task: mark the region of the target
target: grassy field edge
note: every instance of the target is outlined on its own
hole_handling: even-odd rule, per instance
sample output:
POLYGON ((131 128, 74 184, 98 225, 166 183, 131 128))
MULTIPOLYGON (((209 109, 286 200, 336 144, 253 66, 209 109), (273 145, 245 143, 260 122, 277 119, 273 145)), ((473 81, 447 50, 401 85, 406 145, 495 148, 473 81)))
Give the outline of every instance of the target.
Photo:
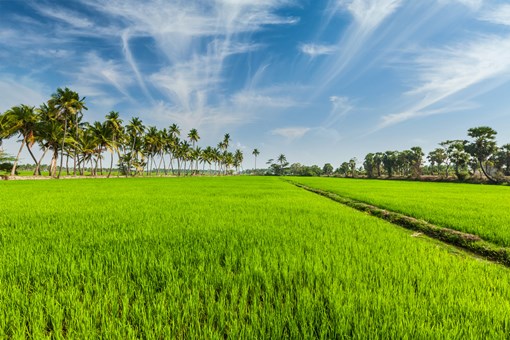
POLYGON ((349 198, 327 191, 311 187, 288 179, 283 180, 298 187, 330 199, 334 201, 385 220, 396 225, 412 230, 420 232, 440 241, 459 247, 489 260, 498 262, 510 268, 510 249, 496 245, 483 239, 477 235, 461 232, 453 229, 441 227, 423 220, 385 209, 360 201, 349 198))

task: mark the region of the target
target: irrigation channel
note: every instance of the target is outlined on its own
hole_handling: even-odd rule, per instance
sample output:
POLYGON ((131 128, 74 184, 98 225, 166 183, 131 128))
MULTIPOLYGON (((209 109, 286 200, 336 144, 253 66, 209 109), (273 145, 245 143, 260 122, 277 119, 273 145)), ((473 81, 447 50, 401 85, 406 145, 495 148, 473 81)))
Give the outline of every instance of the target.
POLYGON ((315 188, 287 179, 283 180, 298 187, 311 192, 328 198, 334 201, 371 215, 377 217, 404 228, 422 233, 430 237, 453 246, 458 247, 474 254, 474 255, 483 257, 490 261, 500 263, 510 268, 510 249, 496 245, 483 239, 477 235, 462 232, 452 229, 438 226, 423 220, 385 209, 327 191, 315 188))

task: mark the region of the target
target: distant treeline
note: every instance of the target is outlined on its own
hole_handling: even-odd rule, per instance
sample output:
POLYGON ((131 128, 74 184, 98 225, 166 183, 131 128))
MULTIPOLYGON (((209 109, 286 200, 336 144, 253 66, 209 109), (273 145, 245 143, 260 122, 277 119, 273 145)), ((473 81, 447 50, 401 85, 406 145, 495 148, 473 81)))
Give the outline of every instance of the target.
POLYGON ((495 140, 497 133, 492 127, 482 126, 469 129, 467 134, 470 140, 447 140, 439 143, 439 147, 428 153, 427 158, 429 164, 424 164, 424 154, 421 147, 413 147, 408 150, 367 153, 361 166, 356 158, 352 158, 347 162, 343 162, 336 170, 330 163, 326 163, 321 169, 318 165, 306 166, 299 163, 292 164, 282 172, 290 175, 301 176, 334 176, 380 178, 406 178, 421 179, 424 175, 447 179, 452 178, 463 181, 468 179, 485 180, 493 183, 506 182, 510 174, 510 144, 498 146, 495 140))

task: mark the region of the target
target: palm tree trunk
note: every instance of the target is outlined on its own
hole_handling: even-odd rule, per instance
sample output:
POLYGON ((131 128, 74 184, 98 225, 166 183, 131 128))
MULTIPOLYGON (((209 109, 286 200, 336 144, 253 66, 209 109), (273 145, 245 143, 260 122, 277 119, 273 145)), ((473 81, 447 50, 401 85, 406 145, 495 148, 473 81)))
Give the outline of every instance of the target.
POLYGON ((37 167, 37 160, 34 155, 31 149, 30 144, 31 143, 27 143, 27 147, 28 151, 34 162, 37 167))
POLYGON ((56 177, 57 173, 57 167, 58 149, 56 145, 54 147, 52 159, 51 161, 50 172, 51 177, 56 177))
POLYGON ((65 140, 67 132, 67 119, 68 118, 64 119, 64 132, 61 147, 61 155, 60 166, 57 178, 60 178, 61 173, 63 164, 64 148, 65 144, 65 140))
POLYGON ((113 165, 113 161, 114 153, 112 149, 111 155, 111 159, 109 171, 107 177, 108 178, 110 178, 112 171, 113 165))
POLYGON ((491 183, 497 183, 497 179, 496 181, 491 175, 489 175, 487 170, 483 165, 481 160, 479 160, 479 164, 481 169, 483 173, 486 177, 491 183))
POLYGON ((95 176, 97 176, 98 164, 99 166, 100 158, 100 153, 97 153, 95 161, 94 177, 95 176))
POLYGON ((16 168, 18 163, 21 152, 25 144, 26 140, 26 138, 25 137, 22 141, 22 143, 17 155, 11 171, 11 176, 14 176, 16 172, 16 168))
POLYGON ((45 147, 43 153, 43 154, 37 163, 36 167, 34 171, 34 176, 39 176, 41 175, 40 166, 41 163, 43 158, 44 158, 46 154, 49 149, 48 147, 45 147))
MULTIPOLYGON (((159 177, 159 172, 162 164, 164 161, 164 155, 161 155, 160 153, 160 160, 157 170, 157 174, 159 177)), ((164 171, 166 175, 166 170, 164 167, 164 171)))

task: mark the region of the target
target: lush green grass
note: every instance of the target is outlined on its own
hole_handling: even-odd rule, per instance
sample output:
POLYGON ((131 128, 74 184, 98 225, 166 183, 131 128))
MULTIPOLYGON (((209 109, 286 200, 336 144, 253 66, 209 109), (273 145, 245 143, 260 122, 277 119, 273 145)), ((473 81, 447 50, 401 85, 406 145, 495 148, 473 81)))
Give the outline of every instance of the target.
POLYGON ((358 200, 428 221, 438 225, 478 235, 487 240, 503 246, 510 246, 510 186, 481 185, 450 183, 441 183, 377 180, 370 180, 335 178, 311 178, 297 177, 291 179, 305 185, 335 193, 342 196, 358 200))
POLYGON ((276 178, 140 178, 134 179, 0 182, 2 201, 0 211, 0 337, 138 338, 342 338, 507 338, 510 332, 510 271, 504 267, 469 257, 427 239, 412 237, 410 232, 295 187, 276 178))

